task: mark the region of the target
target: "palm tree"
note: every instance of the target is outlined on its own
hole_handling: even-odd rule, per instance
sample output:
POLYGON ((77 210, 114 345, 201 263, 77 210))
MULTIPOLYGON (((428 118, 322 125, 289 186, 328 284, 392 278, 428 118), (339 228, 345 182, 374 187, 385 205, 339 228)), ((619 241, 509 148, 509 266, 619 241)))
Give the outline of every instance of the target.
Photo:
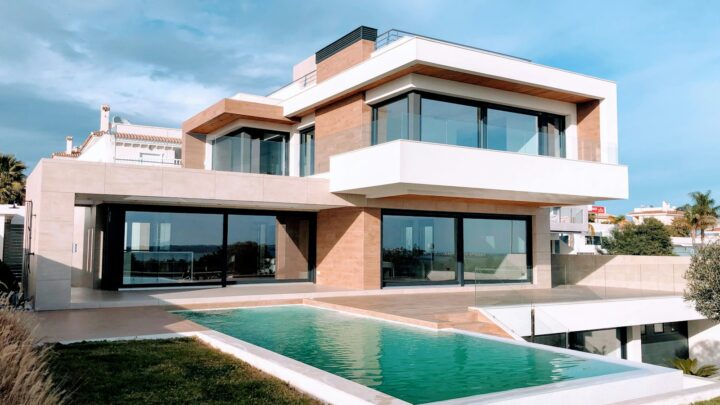
POLYGON ((617 216, 609 216, 608 219, 609 223, 616 225, 619 228, 623 228, 629 224, 630 223, 627 219, 625 215, 619 215, 617 216))
POLYGON ((24 171, 26 167, 22 161, 18 160, 12 155, 0 153, 0 204, 8 204, 15 203, 22 204, 24 199, 24 194, 25 176, 24 171))
POLYGON ((717 223, 720 216, 720 206, 717 206, 715 201, 711 196, 711 191, 707 190, 706 194, 698 191, 689 193, 692 202, 680 208, 684 213, 685 218, 691 227, 691 235, 694 246, 695 242, 695 237, 699 232, 701 240, 701 245, 704 245, 705 231, 708 228, 713 226, 717 223))

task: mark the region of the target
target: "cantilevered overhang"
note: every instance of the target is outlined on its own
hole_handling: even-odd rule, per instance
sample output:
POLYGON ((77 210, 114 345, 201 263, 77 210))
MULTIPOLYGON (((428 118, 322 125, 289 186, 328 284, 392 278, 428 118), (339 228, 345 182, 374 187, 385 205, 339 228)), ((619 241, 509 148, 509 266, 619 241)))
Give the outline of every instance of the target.
POLYGON ((292 125, 296 122, 285 117, 281 106, 248 101, 231 99, 225 98, 216 103, 187 120, 183 123, 182 128, 184 133, 208 134, 229 124, 230 123, 239 119, 244 119, 269 122, 292 125))
POLYGON ((628 199, 628 170, 626 166, 516 153, 404 140, 398 140, 330 157, 330 191, 334 193, 359 194, 369 198, 378 198, 408 195, 420 195, 522 202, 549 206, 590 204, 596 200, 619 199, 628 199))
POLYGON ((317 84, 282 102, 285 117, 296 117, 348 95, 374 87, 410 73, 416 73, 547 98, 577 103, 593 100, 614 99, 616 90, 613 82, 537 64, 528 61, 425 38, 404 38, 374 52, 371 58, 317 84))

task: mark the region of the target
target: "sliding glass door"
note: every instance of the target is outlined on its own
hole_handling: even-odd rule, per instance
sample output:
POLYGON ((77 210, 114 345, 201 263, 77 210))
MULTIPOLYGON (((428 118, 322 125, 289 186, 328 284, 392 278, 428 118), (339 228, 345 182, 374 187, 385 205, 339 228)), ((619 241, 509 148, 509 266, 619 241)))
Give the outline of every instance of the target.
POLYGON ((221 136, 213 141, 212 150, 212 166, 213 170, 280 175, 288 175, 288 133, 252 128, 242 128, 229 134, 221 136))
POLYGON ((107 269, 103 281, 103 288, 114 289, 120 287, 151 286, 167 286, 181 284, 214 284, 281 281, 306 281, 311 279, 314 262, 314 243, 315 215, 311 213, 248 211, 213 209, 190 209, 134 206, 113 206, 107 208, 108 225, 103 267, 107 269))
POLYGON ((385 210, 382 216, 382 280, 385 285, 400 284, 529 282, 532 278, 530 248, 530 218, 525 216, 478 215, 474 214, 418 212, 385 210))

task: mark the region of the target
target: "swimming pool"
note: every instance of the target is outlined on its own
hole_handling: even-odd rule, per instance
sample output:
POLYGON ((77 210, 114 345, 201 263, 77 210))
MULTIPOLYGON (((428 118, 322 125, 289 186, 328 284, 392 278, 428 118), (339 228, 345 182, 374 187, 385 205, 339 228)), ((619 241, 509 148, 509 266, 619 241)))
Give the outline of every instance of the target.
POLYGON ((411 403, 424 403, 498 392, 637 370, 629 366, 514 343, 451 332, 438 331, 349 315, 333 311, 298 305, 205 311, 180 311, 182 316, 206 327, 296 360, 411 403))

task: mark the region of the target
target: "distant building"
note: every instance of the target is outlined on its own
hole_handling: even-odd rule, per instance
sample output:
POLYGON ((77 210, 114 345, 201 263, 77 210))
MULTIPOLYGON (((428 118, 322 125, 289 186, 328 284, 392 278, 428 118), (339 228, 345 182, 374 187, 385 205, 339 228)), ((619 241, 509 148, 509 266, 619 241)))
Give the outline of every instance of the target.
POLYGON ((590 205, 557 207, 550 210, 551 252, 555 254, 601 254, 602 237, 609 236, 615 225, 608 222, 611 215, 606 213, 606 207, 590 205), (594 221, 590 220, 590 214, 594 214, 594 221))
POLYGON ((670 225, 674 219, 683 216, 683 212, 679 210, 675 206, 671 206, 667 201, 663 201, 661 207, 657 207, 651 206, 647 207, 643 206, 639 208, 636 208, 631 212, 626 215, 632 218, 633 223, 638 224, 642 224, 646 218, 654 218, 666 225, 670 225))
POLYGON ((180 166, 182 134, 181 130, 177 128, 167 128, 132 124, 118 116, 110 118, 110 105, 102 105, 100 113, 100 129, 91 133, 80 146, 73 146, 73 139, 70 135, 66 139, 66 151, 53 153, 52 157, 58 159, 74 159, 84 161, 165 166, 180 166))

